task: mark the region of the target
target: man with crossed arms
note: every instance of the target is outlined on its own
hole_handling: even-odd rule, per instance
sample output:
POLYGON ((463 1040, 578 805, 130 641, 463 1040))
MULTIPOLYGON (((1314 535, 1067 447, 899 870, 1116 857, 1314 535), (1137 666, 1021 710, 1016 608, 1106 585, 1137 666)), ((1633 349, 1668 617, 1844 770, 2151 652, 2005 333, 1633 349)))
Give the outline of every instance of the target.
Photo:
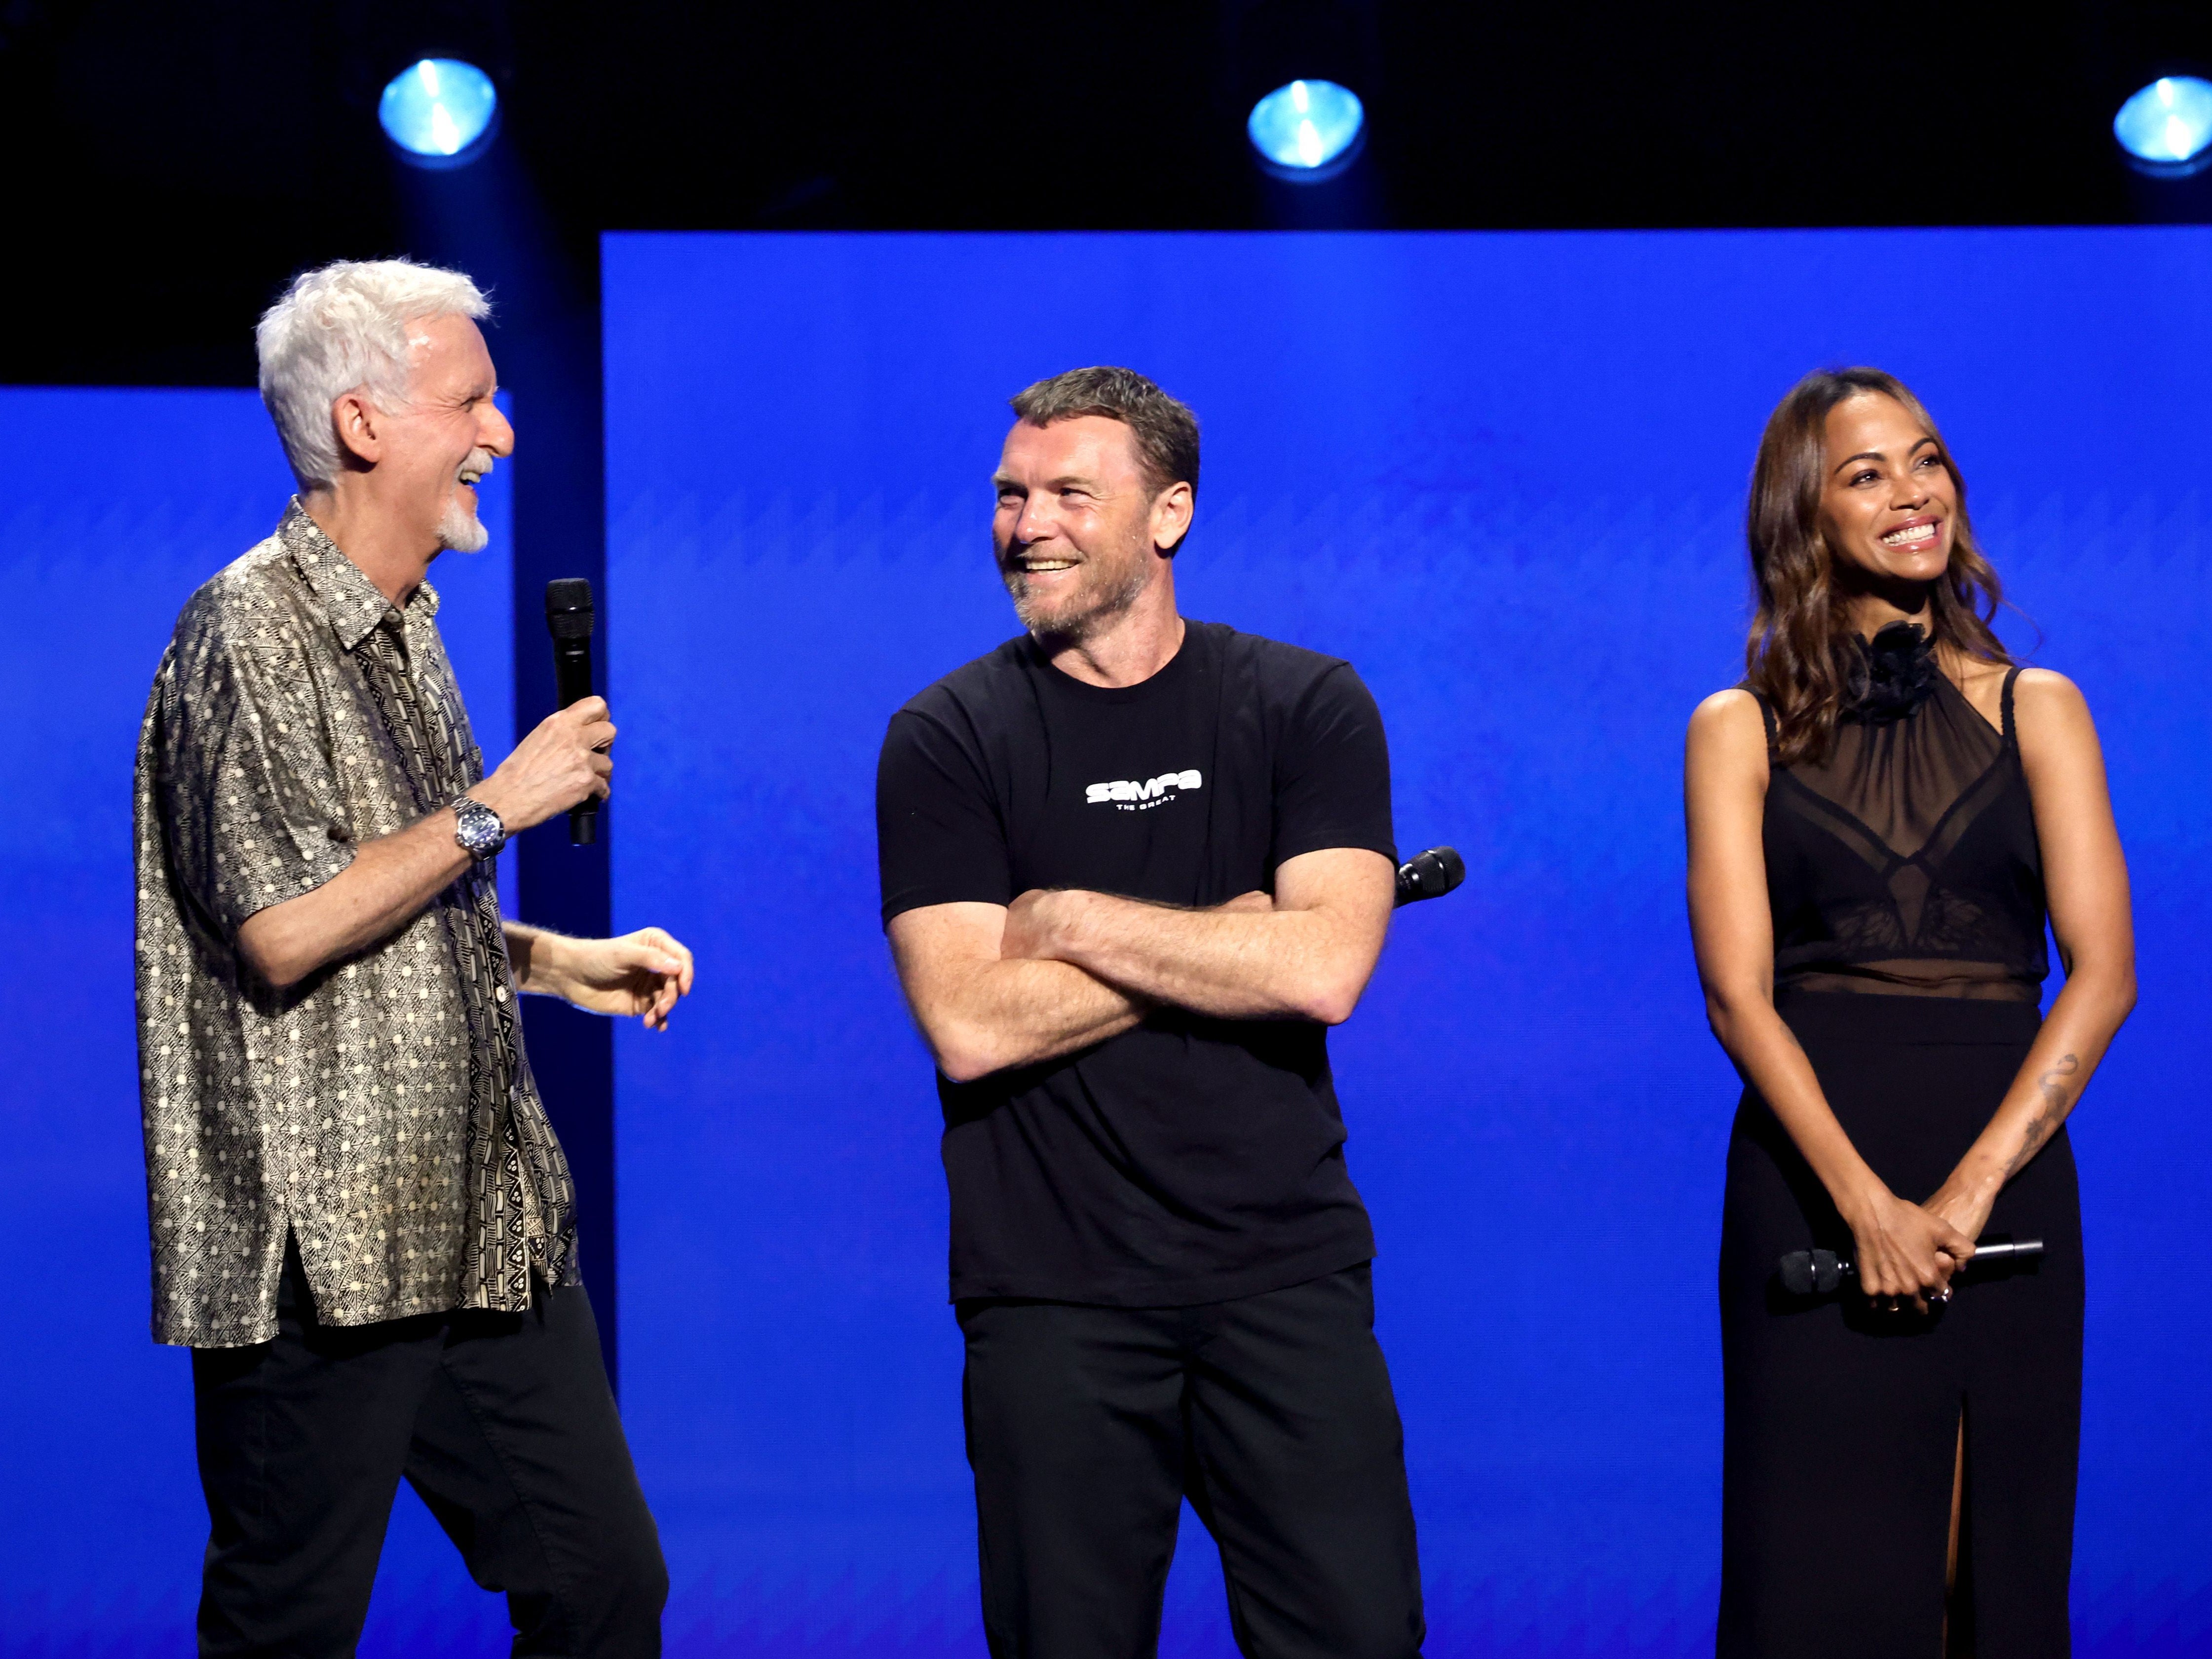
POLYGON ((966 1342, 965 1413, 977 1498, 986 1633, 998 1659, 1133 1659, 1153 1653, 1182 1499, 1188 1496, 1219 1545, 1239 1647, 1255 1658, 1401 1659, 1419 1650, 1424 1624, 1398 1414, 1372 1326, 1370 1223, 1346 1173, 1324 1031, 1350 1016, 1376 963, 1393 906, 1395 868, 1385 738, 1374 702, 1346 663, 1177 614, 1173 562, 1192 520, 1200 446, 1191 411, 1126 368, 1062 374, 1020 393, 996 478, 996 559, 1025 633, 921 692, 892 719, 882 754, 878 803, 884 914, 900 981, 938 1066, 952 1212, 951 1292, 966 1342))

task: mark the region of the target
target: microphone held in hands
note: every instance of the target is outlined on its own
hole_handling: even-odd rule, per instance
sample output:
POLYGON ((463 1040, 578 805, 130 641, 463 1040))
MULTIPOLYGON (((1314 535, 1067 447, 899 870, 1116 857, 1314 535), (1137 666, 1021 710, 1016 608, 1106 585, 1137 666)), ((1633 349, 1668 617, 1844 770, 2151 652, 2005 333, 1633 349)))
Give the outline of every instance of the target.
MULTIPOLYGON (((557 707, 564 708, 592 694, 592 637, 595 618, 592 586, 585 578, 549 580, 545 593, 546 619, 552 642, 557 707)), ((595 842, 598 797, 588 796, 569 811, 572 845, 584 846, 595 842)))
MULTIPOLYGON (((1796 1296, 1824 1295, 1837 1291, 1844 1279, 1856 1276, 1856 1264, 1832 1251, 1816 1249, 1784 1255, 1778 1265, 1778 1274, 1784 1290, 1796 1296)), ((1987 1263, 2028 1260, 2041 1256, 2045 1246, 2039 1237, 2020 1240, 1979 1244, 1961 1271, 1987 1263)))

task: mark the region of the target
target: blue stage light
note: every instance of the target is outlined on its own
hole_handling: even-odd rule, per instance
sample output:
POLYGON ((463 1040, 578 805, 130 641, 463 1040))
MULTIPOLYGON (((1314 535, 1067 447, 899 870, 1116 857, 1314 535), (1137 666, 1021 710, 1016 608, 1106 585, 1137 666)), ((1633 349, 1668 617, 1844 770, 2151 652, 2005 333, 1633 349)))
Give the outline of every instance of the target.
POLYGON ((2212 161, 2212 82, 2196 76, 2164 76, 2141 89, 2124 102, 2113 120, 2114 134, 2124 149, 2146 171, 2160 173, 2192 173, 2212 161))
POLYGON ((490 140, 498 110, 497 93, 489 77, 474 65, 456 59, 425 58, 408 67, 389 82, 380 98, 379 121, 403 158, 417 166, 436 168, 457 167, 473 160, 490 140))
POLYGON ((1328 80, 1299 80, 1272 91, 1255 104, 1248 122, 1248 134, 1263 165, 1279 176, 1299 182, 1317 182, 1341 172, 1356 158, 1364 134, 1364 110, 1359 98, 1349 89, 1328 80))

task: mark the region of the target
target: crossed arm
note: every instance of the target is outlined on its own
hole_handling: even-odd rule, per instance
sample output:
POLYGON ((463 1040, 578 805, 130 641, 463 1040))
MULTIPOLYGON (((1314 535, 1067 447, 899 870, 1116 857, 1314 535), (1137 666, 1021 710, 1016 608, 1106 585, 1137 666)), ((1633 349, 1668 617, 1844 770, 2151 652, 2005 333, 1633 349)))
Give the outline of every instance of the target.
POLYGON ((1278 867, 1274 897, 1251 892, 1210 910, 1185 910, 1079 890, 1029 891, 1008 906, 961 902, 926 907, 895 916, 888 930, 896 969, 915 1019, 941 1070, 957 1083, 1074 1052, 1132 1028, 1159 1005, 1221 1018, 1305 1019, 1334 1025, 1350 1017, 1378 958, 1395 898, 1395 870, 1381 854, 1340 848, 1301 854, 1278 867))
POLYGON ((1999 1191, 2045 1144, 2073 1108, 2136 997, 2127 873, 2111 811, 2101 756, 2086 702, 2069 680, 2045 671, 2027 671, 2016 684, 2016 722, 2043 858, 2048 908, 2068 977, 2025 1062, 1985 1128, 1937 1192, 1918 1201, 1893 1193, 1855 1148, 1828 1105, 1809 1060, 1773 1006, 1772 933, 1760 831, 1768 775, 1764 720, 1747 692, 1722 692, 1700 707, 1691 724, 1685 763, 1691 921, 1698 967, 1713 1031, 1751 1086, 1770 1104, 1854 1233, 1861 1287, 1869 1296, 1925 1298, 1970 1255, 1999 1191))

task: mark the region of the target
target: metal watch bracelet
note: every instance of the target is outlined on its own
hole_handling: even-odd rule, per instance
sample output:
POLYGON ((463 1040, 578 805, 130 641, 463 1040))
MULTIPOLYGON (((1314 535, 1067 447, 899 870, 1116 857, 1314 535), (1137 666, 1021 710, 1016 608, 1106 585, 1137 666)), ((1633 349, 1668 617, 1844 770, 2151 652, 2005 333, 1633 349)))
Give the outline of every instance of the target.
POLYGON ((493 810, 464 793, 453 803, 456 817, 455 839, 458 846, 480 862, 497 856, 508 836, 503 823, 493 810))

